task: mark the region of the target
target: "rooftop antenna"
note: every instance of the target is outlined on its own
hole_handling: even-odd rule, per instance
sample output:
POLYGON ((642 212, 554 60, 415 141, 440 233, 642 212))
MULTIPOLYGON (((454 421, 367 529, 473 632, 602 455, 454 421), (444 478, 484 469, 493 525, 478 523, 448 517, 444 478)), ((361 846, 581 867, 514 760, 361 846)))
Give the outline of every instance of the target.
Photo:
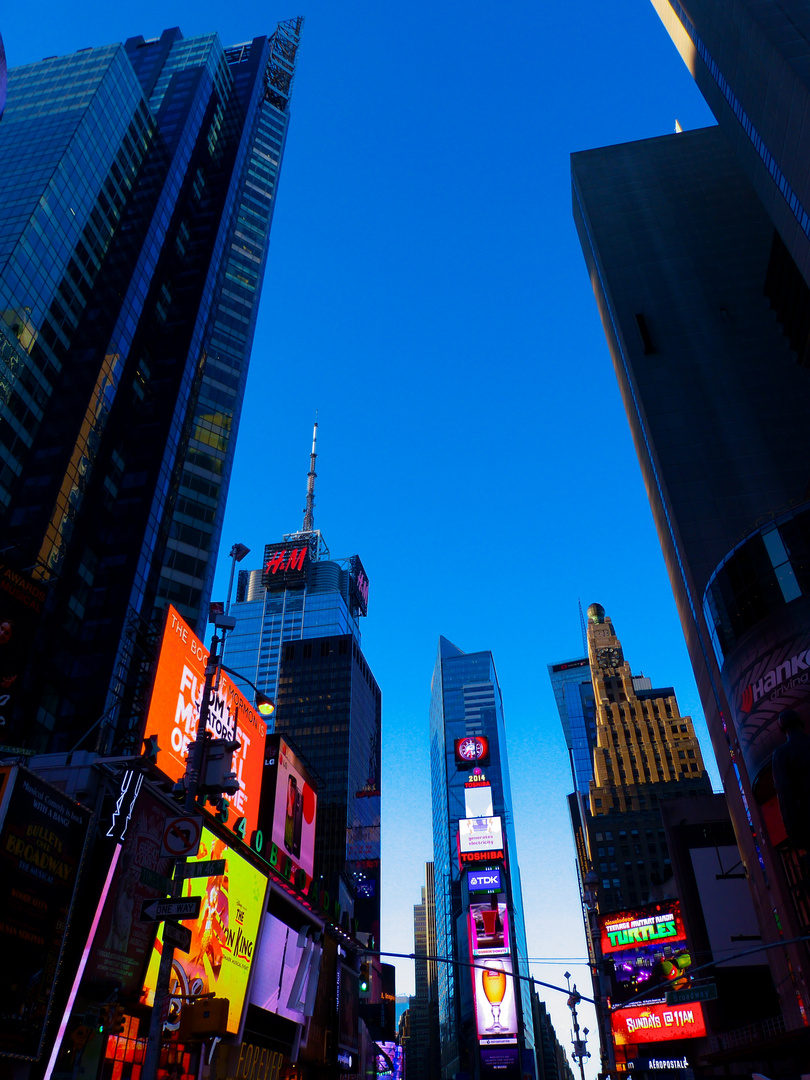
POLYGON ((578 603, 580 623, 583 649, 586 654, 588 653, 588 644, 586 623, 581 602, 581 599, 578 599, 578 603))
POLYGON ((314 525, 314 494, 316 474, 315 465, 317 455, 316 446, 318 423, 316 410, 316 417, 314 423, 312 445, 310 460, 310 469, 307 476, 307 488, 306 505, 304 513, 303 528, 304 533, 313 531, 314 525))

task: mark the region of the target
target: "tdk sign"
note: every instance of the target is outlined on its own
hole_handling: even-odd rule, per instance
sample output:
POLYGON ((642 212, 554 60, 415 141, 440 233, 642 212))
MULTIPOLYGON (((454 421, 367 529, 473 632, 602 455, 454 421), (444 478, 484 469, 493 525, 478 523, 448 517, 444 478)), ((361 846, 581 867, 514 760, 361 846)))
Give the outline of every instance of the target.
POLYGON ((479 892, 483 891, 492 892, 497 892, 501 891, 501 872, 499 868, 482 871, 473 871, 468 874, 468 888, 470 892, 479 892))

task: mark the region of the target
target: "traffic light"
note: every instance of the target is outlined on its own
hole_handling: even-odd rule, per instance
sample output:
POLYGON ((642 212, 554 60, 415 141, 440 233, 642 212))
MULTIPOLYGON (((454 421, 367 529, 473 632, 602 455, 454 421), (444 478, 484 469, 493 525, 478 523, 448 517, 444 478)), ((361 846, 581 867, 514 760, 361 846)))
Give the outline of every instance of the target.
POLYGON ((109 1033, 113 1035, 118 1035, 122 1033, 125 1024, 124 1007, 122 1004, 115 1004, 109 1026, 109 1033))
MULTIPOLYGON (((203 745, 203 761, 200 770, 200 779, 198 790, 200 794, 235 795, 241 790, 238 778, 233 771, 233 753, 242 746, 238 741, 230 739, 212 739, 206 736, 203 745)), ((195 743, 191 743, 188 748, 189 757, 191 757, 195 743)))
POLYGON ((362 961, 361 963, 359 981, 359 990, 361 994, 367 994, 370 990, 370 965, 369 961, 362 961))
POLYGON ((103 1005, 100 1009, 99 1013, 98 1028, 99 1034, 108 1032, 114 1013, 113 1007, 109 1005, 103 1005))

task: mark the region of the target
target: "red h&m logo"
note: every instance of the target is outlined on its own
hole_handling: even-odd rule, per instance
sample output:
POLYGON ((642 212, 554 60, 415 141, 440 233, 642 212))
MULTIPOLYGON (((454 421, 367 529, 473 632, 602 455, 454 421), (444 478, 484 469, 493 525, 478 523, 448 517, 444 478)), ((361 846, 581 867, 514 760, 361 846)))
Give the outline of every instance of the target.
POLYGON ((284 549, 275 553, 265 566, 265 572, 275 574, 279 571, 298 570, 303 570, 304 562, 308 549, 305 545, 304 547, 290 550, 284 549))

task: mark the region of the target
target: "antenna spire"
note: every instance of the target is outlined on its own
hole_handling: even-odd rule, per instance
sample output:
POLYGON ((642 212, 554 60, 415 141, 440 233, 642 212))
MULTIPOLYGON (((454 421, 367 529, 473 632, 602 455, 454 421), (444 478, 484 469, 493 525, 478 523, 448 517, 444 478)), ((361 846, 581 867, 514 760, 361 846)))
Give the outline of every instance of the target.
POLYGON ((317 456, 316 445, 318 424, 316 411, 316 418, 314 423, 312 445, 310 460, 310 469, 307 476, 307 488, 306 505, 304 513, 303 532, 309 532, 313 531, 314 525, 314 510, 315 502, 314 497, 315 481, 316 477, 315 464, 317 456))
POLYGON ((582 637, 583 649, 587 656, 588 650, 588 644, 586 623, 581 602, 581 598, 578 601, 580 625, 582 637))

